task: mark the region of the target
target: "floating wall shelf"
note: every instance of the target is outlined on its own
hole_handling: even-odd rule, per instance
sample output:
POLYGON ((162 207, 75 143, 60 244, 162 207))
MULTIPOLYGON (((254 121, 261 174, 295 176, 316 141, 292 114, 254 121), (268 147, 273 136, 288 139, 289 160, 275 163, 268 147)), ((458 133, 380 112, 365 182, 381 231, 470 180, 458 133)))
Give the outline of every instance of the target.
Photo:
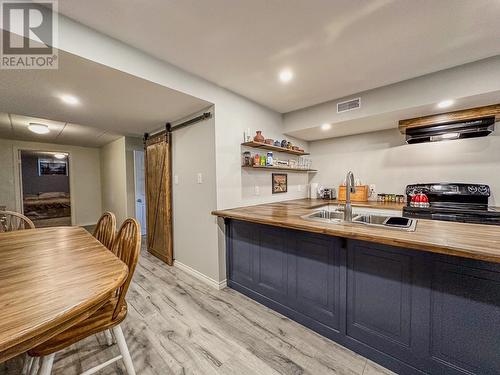
POLYGON ((271 166, 243 166, 241 167, 246 169, 267 170, 285 171, 294 172, 313 173, 317 172, 317 170, 311 169, 291 168, 287 167, 271 166))
POLYGON ((252 141, 248 142, 246 142, 241 144, 242 146, 255 148, 259 148, 278 152, 286 153, 288 154, 301 156, 304 155, 309 155, 309 153, 298 151, 293 150, 285 148, 258 142, 252 141))

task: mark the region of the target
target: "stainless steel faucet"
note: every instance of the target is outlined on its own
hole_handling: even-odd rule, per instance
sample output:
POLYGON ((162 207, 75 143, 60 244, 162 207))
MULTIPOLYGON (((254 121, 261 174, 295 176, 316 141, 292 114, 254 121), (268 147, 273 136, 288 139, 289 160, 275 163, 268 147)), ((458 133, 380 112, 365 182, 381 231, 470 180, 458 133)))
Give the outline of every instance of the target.
POLYGON ((355 188, 354 176, 352 171, 347 172, 346 181, 346 200, 344 214, 344 220, 347 222, 352 222, 352 217, 351 196, 351 192, 355 193, 356 189, 355 188))

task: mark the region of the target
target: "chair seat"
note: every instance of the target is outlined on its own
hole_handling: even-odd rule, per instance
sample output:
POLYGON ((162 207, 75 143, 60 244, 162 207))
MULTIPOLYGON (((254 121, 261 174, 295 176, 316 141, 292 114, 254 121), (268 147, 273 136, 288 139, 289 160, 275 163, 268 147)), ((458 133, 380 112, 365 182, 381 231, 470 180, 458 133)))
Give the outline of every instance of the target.
POLYGON ((127 312, 127 303, 123 304, 120 311, 115 319, 113 319, 113 313, 118 302, 118 298, 116 297, 111 299, 91 316, 50 339, 37 347, 31 349, 28 353, 31 356, 36 357, 45 356, 59 351, 85 338, 113 327, 119 324, 125 319, 127 312))

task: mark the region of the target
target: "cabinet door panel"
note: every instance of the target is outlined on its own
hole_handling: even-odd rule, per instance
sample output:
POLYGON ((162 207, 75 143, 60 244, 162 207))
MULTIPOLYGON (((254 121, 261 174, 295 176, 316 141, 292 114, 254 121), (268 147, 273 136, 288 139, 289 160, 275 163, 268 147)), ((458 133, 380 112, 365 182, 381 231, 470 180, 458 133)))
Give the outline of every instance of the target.
POLYGON ((294 242, 294 249, 290 267, 291 291, 296 310, 334 329, 339 329, 339 313, 340 277, 339 262, 340 240, 323 236, 300 233, 294 242))
POLYGON ((287 293, 287 258, 288 254, 287 243, 288 231, 283 229, 272 227, 259 226, 258 235, 258 245, 254 257, 254 280, 257 290, 266 296, 274 299, 279 302, 285 302, 287 293))
POLYGON ((432 311, 431 354, 435 360, 478 374, 500 374, 500 273, 460 265, 441 262, 436 262, 433 267, 432 304, 432 311))
POLYGON ((231 239, 230 270, 230 279, 245 286, 253 286, 253 257, 255 250, 255 232, 251 226, 247 224, 238 222, 234 222, 231 227, 231 239))
POLYGON ((381 246, 363 242, 353 241, 349 243, 348 259, 347 292, 347 335, 380 350, 394 355, 411 357, 412 305, 411 267, 412 263, 412 257, 406 253, 392 251, 381 246))

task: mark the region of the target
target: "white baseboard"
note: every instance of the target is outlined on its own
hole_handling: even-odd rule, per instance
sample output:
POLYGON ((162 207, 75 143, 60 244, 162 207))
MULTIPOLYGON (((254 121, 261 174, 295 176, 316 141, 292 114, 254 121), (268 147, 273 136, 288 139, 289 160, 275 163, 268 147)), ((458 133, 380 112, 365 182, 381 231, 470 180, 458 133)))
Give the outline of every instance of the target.
POLYGON ((174 267, 176 267, 180 269, 194 277, 204 282, 214 288, 219 290, 223 289, 228 286, 227 285, 227 280, 225 279, 219 282, 209 277, 187 265, 180 262, 176 260, 174 260, 174 267))

